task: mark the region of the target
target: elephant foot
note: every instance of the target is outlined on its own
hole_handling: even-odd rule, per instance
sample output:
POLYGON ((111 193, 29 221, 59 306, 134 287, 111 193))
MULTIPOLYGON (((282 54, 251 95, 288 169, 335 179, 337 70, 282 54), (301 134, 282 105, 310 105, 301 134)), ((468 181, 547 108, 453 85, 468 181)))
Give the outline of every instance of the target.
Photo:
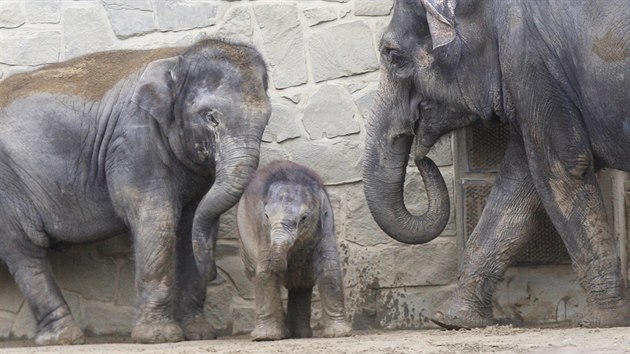
POLYGON ((588 306, 587 311, 578 322, 579 327, 597 328, 614 327, 627 326, 629 323, 630 315, 628 311, 628 306, 627 302, 620 302, 619 306, 615 306, 611 308, 599 308, 595 306, 588 306))
POLYGON ((310 326, 296 326, 295 328, 291 328, 291 337, 294 338, 309 338, 313 336, 313 334, 312 330, 310 326))
POLYGON ((492 317, 491 309, 481 310, 475 309, 468 305, 463 305, 456 300, 452 299, 441 305, 438 310, 434 312, 430 320, 439 326, 449 330, 453 330, 477 328, 481 328, 494 325, 498 322, 492 317))
POLYGON ((182 328, 175 322, 159 322, 155 323, 137 323, 134 327, 132 333, 132 338, 135 342, 140 343, 149 344, 171 342, 178 342, 184 340, 184 334, 182 328))
POLYGON ((62 345, 83 344, 85 341, 83 331, 72 321, 72 323, 60 329, 56 330, 45 330, 38 333, 35 339, 36 344, 41 346, 52 345, 62 345))
POLYGON ((351 326, 347 322, 343 321, 336 321, 330 323, 325 326, 323 334, 324 337, 345 337, 351 335, 351 326))
POLYGON ((284 339, 290 337, 290 333, 288 329, 282 321, 267 321, 263 322, 261 321, 256 324, 256 328, 252 331, 251 336, 253 341, 268 341, 284 339))
POLYGON ((181 326, 184 334, 184 338, 191 341, 198 340, 209 340, 216 339, 216 334, 214 328, 203 315, 199 315, 189 320, 182 321, 181 326))

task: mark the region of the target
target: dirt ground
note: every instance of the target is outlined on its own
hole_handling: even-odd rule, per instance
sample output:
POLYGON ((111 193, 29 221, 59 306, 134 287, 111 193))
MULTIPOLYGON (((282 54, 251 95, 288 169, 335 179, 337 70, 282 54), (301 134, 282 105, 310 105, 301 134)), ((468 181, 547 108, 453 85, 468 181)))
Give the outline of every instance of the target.
POLYGON ((497 326, 466 331, 423 330, 419 331, 356 331, 351 337, 332 339, 321 338, 303 339, 292 339, 273 342, 251 342, 247 336, 233 337, 221 337, 216 340, 153 345, 142 345, 127 343, 122 339, 102 338, 90 338, 88 344, 68 347, 28 347, 32 342, 0 342, 1 353, 118 353, 231 353, 235 354, 248 353, 296 353, 300 354, 315 353, 335 354, 340 353, 563 353, 630 353, 630 328, 591 329, 583 328, 514 328, 507 326, 497 326))

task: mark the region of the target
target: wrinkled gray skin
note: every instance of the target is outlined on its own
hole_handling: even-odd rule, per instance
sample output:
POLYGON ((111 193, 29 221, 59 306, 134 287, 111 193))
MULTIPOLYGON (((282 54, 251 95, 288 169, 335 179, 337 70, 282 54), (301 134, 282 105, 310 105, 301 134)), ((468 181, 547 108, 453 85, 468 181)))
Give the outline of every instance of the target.
POLYGON ((364 171, 365 193, 374 219, 392 237, 405 243, 425 243, 438 236, 448 220, 448 196, 440 173, 426 155, 430 147, 444 134, 477 121, 501 120, 510 124, 512 136, 505 158, 484 212, 465 249, 456 290, 432 319, 446 328, 468 328, 493 324, 491 300, 495 286, 514 257, 531 236, 536 214, 546 211, 567 247, 580 284, 586 292, 588 309, 581 323, 588 326, 612 326, 624 324, 629 307, 622 292, 624 287, 616 248, 605 214, 595 172, 604 167, 630 171, 630 5, 627 1, 558 0, 554 1, 521 0, 396 0, 392 21, 382 37, 380 48, 382 65, 380 86, 368 126, 364 171), (425 215, 410 215, 404 205, 402 194, 407 160, 415 136, 414 156, 428 190, 429 208, 425 215))
POLYGON ((324 336, 335 337, 349 335, 350 327, 345 320, 343 281, 336 242, 331 205, 324 187, 316 174, 303 166, 287 161, 275 161, 259 170, 248 186, 239 203, 237 217, 243 260, 247 275, 254 284, 256 303, 256 321, 252 336, 253 340, 276 340, 291 337, 312 337, 312 331, 310 325, 312 288, 317 284, 323 308, 324 336), (280 290, 280 284, 288 289, 288 311, 285 319, 280 290))
POLYGON ((218 226, 218 216, 237 202, 249 177, 257 167, 261 137, 270 114, 270 106, 266 92, 266 68, 261 56, 252 48, 207 39, 189 48, 175 48, 141 51, 122 51, 98 53, 9 78, 0 83, 0 192, 2 209, 0 213, 0 257, 7 265, 32 309, 37 323, 36 343, 41 344, 83 343, 83 333, 76 323, 53 277, 46 254, 48 248, 64 243, 80 243, 104 239, 131 229, 135 247, 138 312, 131 336, 138 342, 151 343, 214 338, 213 328, 203 316, 206 282, 216 276, 213 255, 213 242, 218 226))

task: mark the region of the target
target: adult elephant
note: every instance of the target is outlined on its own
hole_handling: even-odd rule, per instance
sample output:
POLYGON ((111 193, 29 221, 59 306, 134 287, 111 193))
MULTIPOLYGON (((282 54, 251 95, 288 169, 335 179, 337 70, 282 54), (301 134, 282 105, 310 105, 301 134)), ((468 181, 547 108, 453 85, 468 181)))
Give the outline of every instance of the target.
POLYGON ((480 220, 466 246, 456 289, 432 319, 446 328, 468 328, 493 324, 491 299, 495 286, 518 251, 532 235, 535 215, 544 208, 566 245, 580 284, 586 292, 587 308, 582 324, 593 326, 622 325, 629 306, 623 295, 619 260, 604 210, 595 172, 605 166, 630 171, 630 7, 627 1, 543 0, 396 0, 392 19, 380 43, 382 65, 380 85, 368 125, 364 173, 365 194, 373 216, 383 230, 397 241, 414 244, 428 242, 440 234, 448 219, 448 196, 440 172, 425 154, 441 135, 480 120, 485 121, 500 120, 510 124, 512 135, 501 169, 480 220), (411 215, 404 205, 402 192, 406 166, 415 136, 414 158, 427 187, 429 206, 425 215, 411 215))
POLYGON ((214 338, 213 329, 203 314, 207 280, 216 276, 213 254, 219 216, 238 201, 250 176, 257 168, 262 134, 270 115, 266 66, 260 54, 254 48, 206 39, 190 47, 135 51, 117 51, 97 53, 8 78, 0 83, 0 258, 5 262, 32 309, 37 323, 36 340, 37 344, 66 344, 83 342, 83 337, 53 277, 46 257, 47 249, 59 243, 78 243, 103 239, 130 229, 134 240, 139 312, 131 335, 138 342, 158 342, 214 338))

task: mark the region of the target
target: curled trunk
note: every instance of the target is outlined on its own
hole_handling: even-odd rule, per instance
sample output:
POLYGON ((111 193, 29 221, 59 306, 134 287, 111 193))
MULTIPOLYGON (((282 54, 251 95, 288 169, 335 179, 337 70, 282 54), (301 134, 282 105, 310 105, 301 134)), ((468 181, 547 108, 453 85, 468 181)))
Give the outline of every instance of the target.
POLYGON ((403 189, 409 155, 414 137, 410 134, 392 134, 389 125, 393 122, 400 122, 400 118, 389 116, 396 113, 395 105, 379 102, 368 126, 365 151, 363 179, 365 193, 369 209, 380 228, 391 237, 400 242, 411 244, 420 244, 428 242, 437 237, 444 229, 449 219, 450 206, 448 193, 445 183, 439 170, 432 160, 426 157, 428 149, 417 144, 415 161, 422 178, 427 192, 428 207, 426 213, 422 215, 414 215, 410 213, 404 203, 403 189))

